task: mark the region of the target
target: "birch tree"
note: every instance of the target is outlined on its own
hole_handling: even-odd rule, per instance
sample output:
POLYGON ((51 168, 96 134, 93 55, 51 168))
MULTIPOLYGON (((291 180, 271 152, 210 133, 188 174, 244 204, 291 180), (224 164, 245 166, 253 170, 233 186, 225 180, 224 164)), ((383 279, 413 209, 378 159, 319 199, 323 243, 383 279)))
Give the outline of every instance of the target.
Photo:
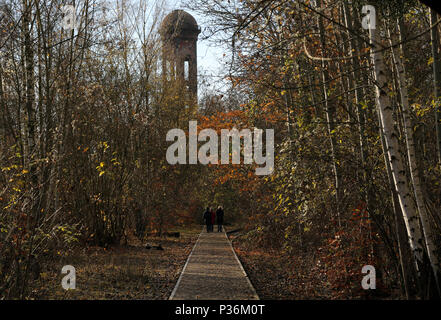
MULTIPOLYGON (((382 48, 383 48, 377 29, 369 28, 371 47, 371 58, 375 76, 376 94, 376 101, 379 113, 380 121, 380 129, 384 134, 387 159, 390 163, 391 171, 398 197, 406 228, 410 246, 412 251, 418 276, 420 279, 423 263, 423 256, 424 252, 423 243, 423 238, 416 209, 411 194, 410 186, 406 177, 405 166, 405 162, 403 158, 398 137, 398 133, 394 123, 393 114, 393 106, 388 95, 388 80, 386 77, 386 68, 384 60, 382 48)), ((377 14, 377 26, 381 25, 377 14)))
MULTIPOLYGON (((418 169, 417 162, 413 129, 410 117, 411 116, 411 112, 409 104, 409 96, 407 87, 405 66, 401 57, 404 56, 404 46, 402 45, 399 47, 394 45, 393 37, 389 28, 389 38, 392 49, 392 54, 398 81, 398 87, 400 94, 405 137, 407 150, 407 155, 414 194, 419 215, 423 231, 428 257, 433 270, 438 291, 439 291, 439 262, 436 253, 437 249, 434 240, 434 236, 426 208, 422 188, 421 181, 418 169)), ((399 41, 401 44, 403 39, 402 34, 402 24, 398 21, 398 27, 400 36, 399 41)))

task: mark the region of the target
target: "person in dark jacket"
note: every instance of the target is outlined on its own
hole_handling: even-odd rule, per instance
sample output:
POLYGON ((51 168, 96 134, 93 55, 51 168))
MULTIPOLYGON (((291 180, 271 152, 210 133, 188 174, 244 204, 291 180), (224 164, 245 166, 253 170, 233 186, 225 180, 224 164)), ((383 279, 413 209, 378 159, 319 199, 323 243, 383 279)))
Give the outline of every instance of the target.
POLYGON ((222 207, 220 206, 219 206, 216 212, 217 222, 218 228, 218 232, 222 232, 222 228, 224 216, 224 212, 222 207))
POLYGON ((210 209, 211 208, 207 207, 206 210, 203 215, 203 218, 205 222, 206 226, 207 232, 210 232, 211 228, 211 218, 212 220, 210 209))

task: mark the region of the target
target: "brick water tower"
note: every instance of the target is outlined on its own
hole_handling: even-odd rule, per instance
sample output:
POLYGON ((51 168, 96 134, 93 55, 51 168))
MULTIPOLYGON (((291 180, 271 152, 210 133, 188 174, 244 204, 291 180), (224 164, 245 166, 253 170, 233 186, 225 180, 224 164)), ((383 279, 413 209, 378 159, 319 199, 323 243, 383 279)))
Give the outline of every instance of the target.
POLYGON ((201 31, 194 17, 188 13, 182 10, 174 10, 165 17, 160 27, 160 32, 162 43, 162 72, 164 81, 179 80, 187 87, 189 92, 193 99, 197 100, 197 40, 198 36, 201 31))

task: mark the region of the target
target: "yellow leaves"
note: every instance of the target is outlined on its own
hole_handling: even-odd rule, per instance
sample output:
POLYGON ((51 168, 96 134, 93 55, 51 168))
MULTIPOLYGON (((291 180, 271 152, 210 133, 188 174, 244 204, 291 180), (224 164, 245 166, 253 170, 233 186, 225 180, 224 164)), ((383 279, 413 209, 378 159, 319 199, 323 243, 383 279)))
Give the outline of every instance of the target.
MULTIPOLYGON (((111 159, 112 164, 116 166, 118 165, 122 165, 121 164, 118 160, 117 158, 112 158, 114 159, 111 159)), ((135 163, 138 169, 140 167, 139 164, 139 161, 137 160, 136 159, 135 163), (138 163, 136 163, 137 161, 138 163)))
POLYGON ((288 92, 286 90, 282 90, 281 93, 282 96, 286 94, 288 92))
POLYGON ((2 170, 2 172, 9 171, 13 169, 18 169, 18 166, 16 165, 12 165, 8 167, 3 167, 2 170))
POLYGON ((427 64, 429 67, 432 63, 433 65, 434 60, 433 56, 432 58, 431 56, 428 60, 427 64))
MULTIPOLYGON (((431 112, 432 110, 431 106, 423 106, 420 104, 415 103, 415 104, 412 105, 414 110, 415 110, 416 114, 418 117, 422 117, 431 112)), ((432 107, 436 107, 436 103, 433 99, 432 102, 432 107)))
POLYGON ((104 149, 105 152, 109 147, 108 143, 105 141, 103 142, 99 142, 98 146, 104 149))
POLYGON ((100 162, 100 163, 96 168, 99 172, 99 177, 100 177, 105 174, 105 170, 103 170, 103 169, 105 165, 105 163, 104 162, 100 162))

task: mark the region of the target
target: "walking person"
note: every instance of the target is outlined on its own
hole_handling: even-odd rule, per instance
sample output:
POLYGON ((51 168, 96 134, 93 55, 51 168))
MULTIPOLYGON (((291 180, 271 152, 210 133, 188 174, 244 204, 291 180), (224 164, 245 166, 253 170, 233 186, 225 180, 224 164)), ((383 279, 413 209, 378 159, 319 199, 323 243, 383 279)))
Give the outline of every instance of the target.
POLYGON ((224 212, 222 207, 220 206, 218 206, 218 208, 216 212, 217 222, 218 228, 218 232, 222 232, 222 228, 224 216, 224 212))
POLYGON ((210 232, 211 228, 211 221, 212 219, 210 209, 211 208, 207 207, 203 215, 203 218, 205 222, 206 226, 207 233, 210 232))
POLYGON ((214 208, 211 208, 211 230, 213 233, 214 229, 214 226, 216 215, 214 208))

